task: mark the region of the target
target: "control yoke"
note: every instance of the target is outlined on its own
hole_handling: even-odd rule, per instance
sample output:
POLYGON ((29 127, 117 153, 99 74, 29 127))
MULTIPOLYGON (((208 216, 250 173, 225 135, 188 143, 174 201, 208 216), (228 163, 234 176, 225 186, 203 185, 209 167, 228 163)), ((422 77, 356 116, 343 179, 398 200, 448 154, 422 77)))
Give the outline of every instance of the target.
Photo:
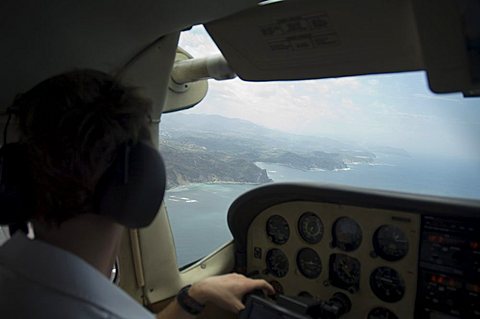
POLYGON ((334 319, 339 318, 344 314, 350 311, 351 307, 351 302, 345 294, 341 293, 336 293, 327 301, 323 301, 308 297, 292 297, 280 294, 276 296, 276 300, 267 299, 261 292, 255 292, 245 297, 245 304, 246 308, 240 313, 239 319, 261 319, 265 318, 274 319, 334 319))

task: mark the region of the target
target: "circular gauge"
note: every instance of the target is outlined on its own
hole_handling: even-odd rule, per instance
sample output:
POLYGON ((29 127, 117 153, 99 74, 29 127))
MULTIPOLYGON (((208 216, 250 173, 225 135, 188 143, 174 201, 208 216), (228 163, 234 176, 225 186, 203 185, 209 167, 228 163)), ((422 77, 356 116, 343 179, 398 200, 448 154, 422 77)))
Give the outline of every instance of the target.
POLYGON ((275 276, 280 278, 285 276, 288 272, 289 268, 289 264, 287 256, 279 249, 274 249, 268 250, 266 257, 267 271, 275 276))
POLYGON ((321 274, 322 268, 321 260, 319 256, 313 249, 309 248, 302 248, 297 255, 297 264, 298 268, 303 275, 307 278, 312 279, 316 278, 321 274))
POLYGON ((284 294, 284 290, 283 287, 278 281, 274 280, 269 282, 274 289, 276 294, 284 294))
POLYGON ((408 252, 409 245, 408 240, 404 232, 399 228, 395 226, 391 225, 383 225, 377 229, 374 235, 373 242, 376 254, 384 259, 388 261, 396 261, 402 259, 408 252))
POLYGON ((374 270, 370 276, 370 285, 372 290, 378 298, 386 302, 396 302, 402 299, 405 291, 405 285, 404 281, 400 275, 397 271, 389 267, 379 267, 374 270))
POLYGON ((288 222, 282 217, 278 215, 273 215, 268 219, 266 228, 267 234, 273 243, 278 244, 283 244, 287 242, 289 238, 290 232, 288 222))
POLYGON ((360 262, 355 258, 346 255, 340 254, 335 254, 330 256, 330 280, 333 285, 337 287, 349 290, 354 291, 358 290, 360 278, 360 262))
POLYGON ((369 313, 367 319, 398 319, 398 317, 391 311, 385 308, 381 307, 379 307, 372 309, 369 313))
POLYGON ((347 251, 352 251, 356 249, 360 246, 362 239, 362 232, 360 227, 358 223, 352 219, 348 217, 342 217, 337 219, 334 225, 333 230, 333 244, 342 250, 347 251))
POLYGON ((314 244, 318 243, 322 239, 324 231, 324 227, 322 222, 320 218, 315 214, 310 212, 305 212, 300 218, 298 224, 298 229, 301 236, 307 243, 314 244))

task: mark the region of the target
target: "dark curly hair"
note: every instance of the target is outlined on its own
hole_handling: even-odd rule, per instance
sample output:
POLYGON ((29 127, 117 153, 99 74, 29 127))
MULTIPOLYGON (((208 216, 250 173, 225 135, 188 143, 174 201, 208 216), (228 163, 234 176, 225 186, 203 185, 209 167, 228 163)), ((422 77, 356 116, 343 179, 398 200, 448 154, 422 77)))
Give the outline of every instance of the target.
POLYGON ((79 214, 93 212, 93 196, 97 182, 116 156, 116 149, 124 143, 150 139, 148 124, 151 107, 151 102, 141 97, 136 89, 122 85, 110 75, 94 70, 76 70, 47 79, 16 99, 14 106, 17 110, 22 143, 26 148, 30 161, 34 180, 35 200, 34 218, 58 224, 79 214))

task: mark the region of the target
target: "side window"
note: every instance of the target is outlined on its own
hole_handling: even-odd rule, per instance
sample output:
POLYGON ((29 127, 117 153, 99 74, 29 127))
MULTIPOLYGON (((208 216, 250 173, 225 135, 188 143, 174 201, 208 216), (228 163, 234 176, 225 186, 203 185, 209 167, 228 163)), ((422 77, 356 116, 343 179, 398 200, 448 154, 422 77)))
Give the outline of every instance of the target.
MULTIPOLYGON (((241 136, 241 132, 232 132, 231 136, 224 136, 225 130, 230 125, 229 118, 220 115, 214 110, 222 100, 226 90, 235 89, 227 82, 217 83, 213 81, 209 83, 209 91, 205 99, 191 110, 162 115, 160 130, 160 150, 165 160, 167 172, 167 190, 165 199, 177 251, 177 259, 179 267, 187 265, 209 254, 232 238, 227 225, 227 211, 233 200, 244 192, 263 183, 270 182, 265 169, 260 168, 250 160, 245 158, 245 146, 249 141, 245 138, 238 140, 241 136)), ((195 27, 191 30, 182 34, 179 45, 196 58, 219 53, 218 49, 206 32, 203 27, 195 27)), ((235 126, 239 120, 232 120, 235 126)))
POLYGON ((6 227, 0 226, 0 246, 3 245, 4 242, 8 240, 9 237, 8 230, 6 227))
MULTIPOLYGON (((235 125, 238 120, 230 119, 217 115, 180 112, 162 115, 160 134, 160 150, 165 161, 167 173, 167 190, 165 196, 165 202, 176 246, 178 267, 185 266, 205 256, 232 239, 227 223, 227 210, 234 199, 244 192, 258 185, 272 181, 268 177, 266 170, 255 165, 244 152, 249 140, 233 132, 231 136, 224 136, 226 126, 232 120, 235 125)), ((208 96, 198 107, 202 109, 208 107, 209 100, 208 96)), ((215 95, 215 88, 211 88, 209 94, 215 95)))

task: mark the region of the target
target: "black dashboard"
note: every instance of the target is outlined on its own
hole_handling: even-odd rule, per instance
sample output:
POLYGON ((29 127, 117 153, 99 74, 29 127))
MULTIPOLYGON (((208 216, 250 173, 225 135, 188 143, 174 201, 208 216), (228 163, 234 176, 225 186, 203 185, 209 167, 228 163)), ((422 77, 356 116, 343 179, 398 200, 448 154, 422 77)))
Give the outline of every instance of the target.
POLYGON ((228 218, 229 226, 234 238, 236 257, 236 270, 256 278, 263 278, 270 282, 279 294, 309 298, 313 300, 326 300, 339 293, 349 299, 352 309, 341 318, 480 318, 480 202, 348 188, 325 187, 291 184, 272 184, 252 190, 239 197, 231 206, 228 218))

